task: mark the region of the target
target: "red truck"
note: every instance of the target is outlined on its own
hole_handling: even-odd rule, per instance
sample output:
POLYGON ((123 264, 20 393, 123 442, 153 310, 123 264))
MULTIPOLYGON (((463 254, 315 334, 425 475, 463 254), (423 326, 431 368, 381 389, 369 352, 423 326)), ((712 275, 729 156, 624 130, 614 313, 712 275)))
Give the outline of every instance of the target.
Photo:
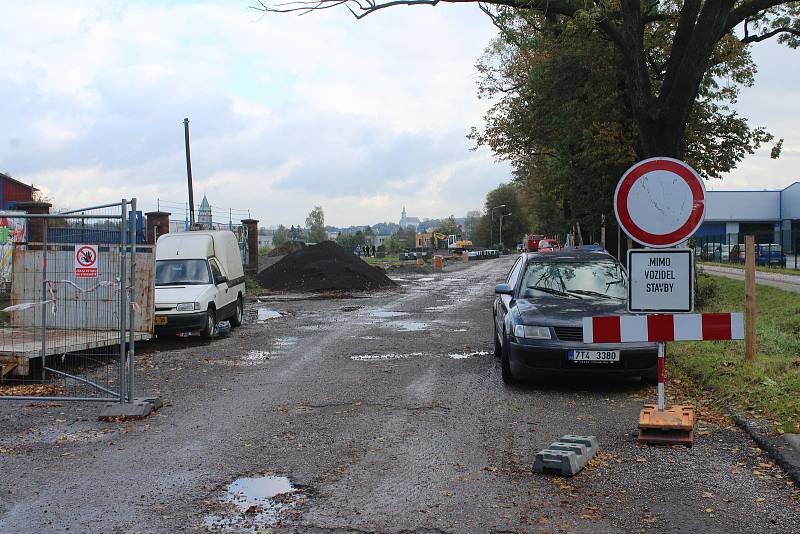
POLYGON ((539 241, 545 238, 545 235, 534 234, 526 234, 524 241, 524 248, 526 252, 534 252, 538 251, 539 245, 539 241))

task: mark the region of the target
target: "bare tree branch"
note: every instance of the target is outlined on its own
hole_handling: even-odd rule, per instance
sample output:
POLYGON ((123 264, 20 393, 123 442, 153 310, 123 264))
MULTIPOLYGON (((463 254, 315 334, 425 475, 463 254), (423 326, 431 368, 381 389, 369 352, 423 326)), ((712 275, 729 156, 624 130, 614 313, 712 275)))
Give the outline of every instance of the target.
POLYGON ((743 43, 752 43, 764 41, 781 33, 788 33, 800 37, 800 31, 792 28, 786 27, 780 27, 773 30, 760 35, 749 35, 745 31, 745 37, 740 41, 743 43))

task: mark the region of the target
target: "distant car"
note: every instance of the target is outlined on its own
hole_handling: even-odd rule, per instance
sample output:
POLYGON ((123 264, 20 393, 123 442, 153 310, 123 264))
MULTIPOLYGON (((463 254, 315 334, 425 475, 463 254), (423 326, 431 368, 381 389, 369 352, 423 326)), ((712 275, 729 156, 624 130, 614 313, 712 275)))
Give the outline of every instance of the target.
POLYGON ((609 374, 639 376, 650 382, 655 381, 657 374, 657 348, 656 343, 584 344, 582 334, 582 318, 603 315, 621 315, 626 313, 627 275, 624 269, 611 255, 597 251, 583 251, 569 249, 545 254, 521 254, 510 271, 505 282, 495 287, 496 296, 493 308, 495 355, 501 358, 502 378, 507 384, 528 376, 551 374, 609 374))
POLYGON ((786 267, 787 261, 787 257, 782 251, 781 244, 756 244, 756 265, 775 266, 786 267))
MULTIPOLYGON (((763 266, 786 267, 787 263, 787 256, 783 252, 780 244, 755 244, 756 253, 755 256, 756 265, 763 266)), ((737 244, 732 247, 729 254, 729 261, 744 263, 745 259, 745 246, 742 244, 737 244)))
POLYGON ((538 243, 538 252, 552 252, 562 250, 556 239, 541 239, 538 243))

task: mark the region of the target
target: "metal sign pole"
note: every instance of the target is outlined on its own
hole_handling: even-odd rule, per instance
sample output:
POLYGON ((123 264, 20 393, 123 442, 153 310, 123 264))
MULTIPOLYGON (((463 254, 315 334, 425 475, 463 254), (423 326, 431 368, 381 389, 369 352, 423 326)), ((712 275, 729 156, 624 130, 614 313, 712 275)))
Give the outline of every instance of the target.
POLYGON ((665 342, 658 342, 658 398, 657 403, 659 412, 663 412, 665 408, 664 389, 665 346, 665 342))
MULTIPOLYGON (((42 273, 41 302, 47 302, 47 265, 48 223, 47 219, 42 220, 42 273)), ((46 346, 47 304, 43 304, 41 308, 41 359, 42 363, 41 378, 43 382, 46 378, 46 370, 47 366, 46 357, 47 357, 46 346)), ((50 305, 55 306, 55 301, 50 305)))

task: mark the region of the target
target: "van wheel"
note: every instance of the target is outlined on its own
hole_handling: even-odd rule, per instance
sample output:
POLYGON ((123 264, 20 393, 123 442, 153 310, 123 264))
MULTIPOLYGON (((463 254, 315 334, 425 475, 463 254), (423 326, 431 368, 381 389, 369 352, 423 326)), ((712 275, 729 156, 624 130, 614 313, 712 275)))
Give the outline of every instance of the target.
POLYGON ((213 308, 209 308, 206 315, 206 323, 204 327, 201 331, 201 337, 208 340, 213 339, 216 333, 216 314, 213 308))
POLYGON ((243 305, 242 298, 238 296, 237 300, 236 309, 234 314, 230 320, 232 326, 237 327, 241 325, 243 321, 242 322, 243 316, 243 305))

